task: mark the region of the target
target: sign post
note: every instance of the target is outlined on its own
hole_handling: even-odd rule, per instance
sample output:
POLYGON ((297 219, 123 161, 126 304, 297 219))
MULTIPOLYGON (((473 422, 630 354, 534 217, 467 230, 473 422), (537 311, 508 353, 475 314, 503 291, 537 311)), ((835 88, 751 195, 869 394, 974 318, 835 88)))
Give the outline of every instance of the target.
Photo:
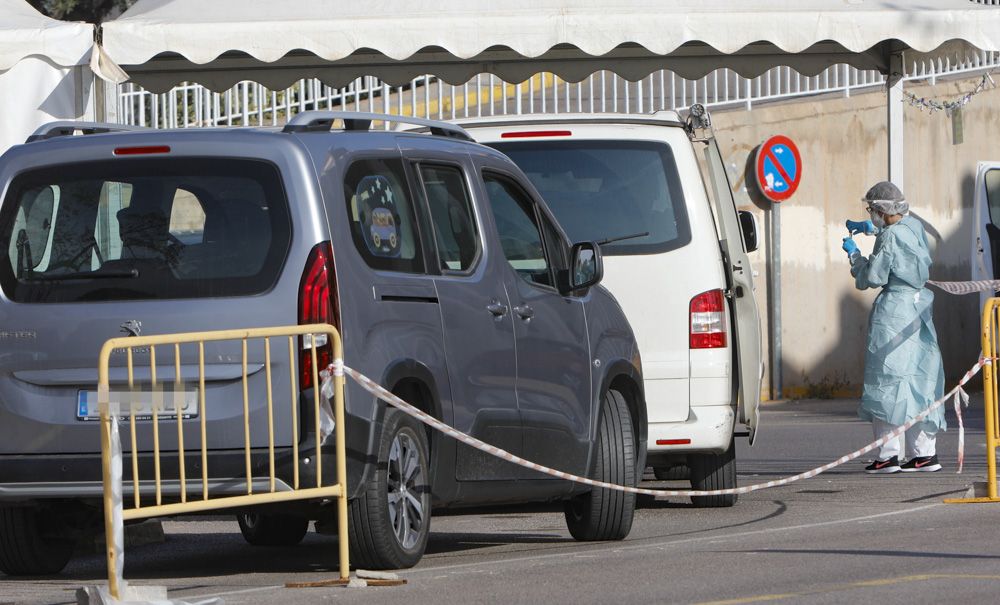
POLYGON ((764 197, 772 202, 769 226, 769 262, 768 279, 772 302, 770 306, 771 399, 782 398, 781 285, 781 238, 780 205, 795 193, 801 180, 802 170, 801 156, 794 142, 786 136, 778 135, 770 138, 758 147, 754 161, 754 175, 758 189, 764 197))

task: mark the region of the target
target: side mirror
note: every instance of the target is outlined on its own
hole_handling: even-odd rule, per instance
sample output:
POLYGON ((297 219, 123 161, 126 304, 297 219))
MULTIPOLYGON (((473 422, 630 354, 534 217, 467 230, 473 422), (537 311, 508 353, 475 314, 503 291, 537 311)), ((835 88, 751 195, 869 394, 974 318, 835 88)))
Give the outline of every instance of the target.
POLYGON ((759 247, 757 232, 757 221, 755 216, 749 211, 739 211, 738 216, 745 246, 746 252, 755 252, 759 247))
POLYGON ((571 249, 571 265, 568 283, 569 292, 583 290, 599 283, 603 277, 603 261, 599 246, 593 242, 582 242, 573 245, 571 249))

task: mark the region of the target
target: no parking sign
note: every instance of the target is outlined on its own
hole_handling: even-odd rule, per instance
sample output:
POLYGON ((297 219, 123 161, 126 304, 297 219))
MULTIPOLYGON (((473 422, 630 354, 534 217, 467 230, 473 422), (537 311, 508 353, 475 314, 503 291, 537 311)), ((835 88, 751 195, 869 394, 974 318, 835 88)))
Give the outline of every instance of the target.
POLYGON ((794 142, 786 136, 776 135, 766 140, 758 149, 754 164, 758 188, 765 197, 773 202, 781 202, 789 198, 796 190, 801 180, 802 170, 801 156, 794 142))

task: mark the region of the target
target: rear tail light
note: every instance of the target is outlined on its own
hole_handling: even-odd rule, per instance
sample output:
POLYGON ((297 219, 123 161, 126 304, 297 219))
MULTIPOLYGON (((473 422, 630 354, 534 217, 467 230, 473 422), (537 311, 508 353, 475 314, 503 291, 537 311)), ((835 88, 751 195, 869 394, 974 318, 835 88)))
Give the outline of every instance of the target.
MULTIPOLYGON (((339 301, 331 242, 323 242, 315 246, 310 253, 301 280, 299 294, 299 324, 330 323, 340 330, 339 301)), ((312 375, 313 371, 311 350, 312 342, 309 338, 300 337, 300 383, 302 390, 313 387, 312 375)), ((332 361, 332 344, 317 337, 317 365, 319 370, 326 368, 332 361)))
POLYGON ((717 289, 702 293, 694 297, 690 303, 690 349, 723 348, 727 346, 725 305, 723 291, 717 289))

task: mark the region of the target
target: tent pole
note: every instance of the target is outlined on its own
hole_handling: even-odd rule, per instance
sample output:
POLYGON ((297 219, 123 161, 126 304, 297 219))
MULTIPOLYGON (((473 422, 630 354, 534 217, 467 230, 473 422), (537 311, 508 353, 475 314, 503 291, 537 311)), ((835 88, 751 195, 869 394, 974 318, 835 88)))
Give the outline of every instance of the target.
POLYGON ((887 77, 887 98, 888 170, 888 179, 904 191, 904 128, 903 81, 904 69, 902 53, 898 52, 890 55, 889 70, 887 77))
POLYGON ((103 79, 96 75, 93 76, 94 102, 94 108, 95 118, 97 122, 108 123, 119 123, 117 96, 117 84, 103 79))

